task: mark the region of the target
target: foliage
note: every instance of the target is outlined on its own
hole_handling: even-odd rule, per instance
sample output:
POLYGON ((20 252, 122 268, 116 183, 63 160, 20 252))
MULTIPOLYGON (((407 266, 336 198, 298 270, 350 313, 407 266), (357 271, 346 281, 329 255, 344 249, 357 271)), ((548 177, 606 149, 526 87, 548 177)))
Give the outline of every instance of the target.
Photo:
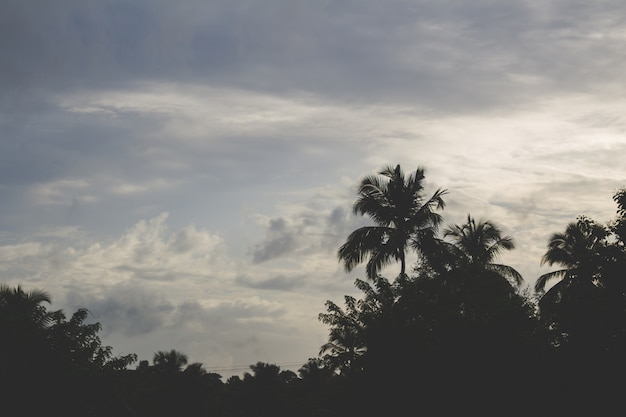
POLYGON ((363 332, 364 332, 364 326, 361 315, 361 303, 357 303, 356 299, 349 296, 345 296, 346 311, 331 301, 326 302, 327 313, 320 313, 319 320, 330 326, 330 330, 329 341, 320 348, 320 355, 324 355, 323 359, 330 368, 337 371, 343 375, 360 370, 359 358, 365 353, 366 349, 363 332))
POLYGON ((450 264, 455 268, 464 268, 469 270, 490 271, 510 280, 512 284, 519 287, 524 281, 520 273, 510 266, 494 263, 499 254, 504 250, 511 250, 515 248, 513 238, 509 236, 503 236, 500 228, 490 221, 477 221, 468 214, 467 222, 462 225, 453 225, 444 230, 442 237, 451 239, 452 245, 448 246, 450 255, 450 264))
POLYGON ((379 176, 365 176, 358 187, 358 197, 353 206, 354 213, 368 216, 374 221, 375 226, 361 227, 350 234, 338 252, 338 257, 343 263, 346 271, 350 271, 368 257, 366 268, 368 279, 374 279, 380 270, 393 260, 401 262, 401 274, 405 273, 406 251, 410 243, 418 248, 422 242, 431 239, 441 221, 441 217, 435 210, 445 208, 443 196, 447 191, 439 189, 428 199, 424 199, 424 170, 420 167, 406 178, 399 164, 395 167, 388 166, 379 171, 379 176))
POLYGON ((81 308, 74 313, 68 321, 62 311, 55 312, 53 321, 48 330, 52 352, 63 362, 65 367, 81 370, 124 370, 136 360, 136 355, 131 354, 120 357, 112 357, 112 347, 102 345, 98 333, 101 329, 100 323, 85 323, 89 313, 87 309, 81 308))
POLYGON ((181 372, 183 367, 188 364, 188 357, 183 353, 173 349, 168 352, 163 351, 159 351, 154 354, 153 362, 155 370, 159 372, 166 373, 174 373, 181 372))
POLYGON ((125 370, 136 358, 135 354, 113 357, 111 347, 102 345, 98 332, 102 329, 99 323, 87 324, 88 310, 79 308, 68 320, 63 310, 49 311, 45 305, 51 302, 47 293, 37 290, 26 292, 19 286, 12 288, 3 284, 0 288, 0 331, 3 336, 0 340, 0 383, 7 388, 5 407, 13 409, 19 404, 24 415, 39 415, 54 410, 67 416, 82 415, 92 415, 96 410, 124 416, 120 409, 123 405, 115 393, 115 387, 108 382, 109 373, 125 370), (32 401, 30 397, 36 397, 38 401, 32 401))
MULTIPOLYGON (((541 263, 550 265, 557 264, 565 268, 544 274, 537 279, 535 286, 537 292, 543 292, 548 282, 555 279, 565 279, 562 285, 571 280, 573 271, 584 271, 592 276, 597 273, 610 246, 609 241, 609 229, 584 216, 580 216, 577 221, 567 225, 564 233, 553 233, 548 242, 548 249, 541 259, 541 263)), ((558 292, 560 286, 558 283, 554 292, 558 292)))
POLYGON ((562 268, 543 275, 538 279, 535 288, 541 295, 539 305, 548 341, 564 357, 575 356, 583 352, 590 355, 601 355, 606 358, 611 357, 616 361, 626 344, 626 294, 626 253, 618 225, 623 219, 623 190, 616 194, 615 199, 618 203, 618 220, 612 224, 605 226, 581 215, 576 222, 568 224, 564 232, 553 234, 548 243, 548 248, 542 259, 542 263, 562 265, 562 268), (547 281, 559 279, 557 283, 544 293, 547 281))

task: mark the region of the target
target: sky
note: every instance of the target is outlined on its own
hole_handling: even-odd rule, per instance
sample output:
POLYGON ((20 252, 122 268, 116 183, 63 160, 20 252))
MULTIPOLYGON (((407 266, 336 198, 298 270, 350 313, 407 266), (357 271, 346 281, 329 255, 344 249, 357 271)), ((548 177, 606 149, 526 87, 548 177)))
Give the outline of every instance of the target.
MULTIPOLYGON (((337 250, 352 230, 371 223, 351 212, 360 178, 397 163, 408 173, 423 166, 427 193, 446 188, 445 224, 462 223, 467 215, 494 222, 515 239, 516 249, 498 260, 519 270, 529 285, 551 268, 539 265, 549 237, 582 214, 604 223, 615 217, 614 192, 626 184, 626 47, 626 4, 621 0, 439 0, 182 0, 175 2, 163 0, 1 0, 0 31, 0 282, 49 292, 52 308, 71 312, 85 306, 103 327, 100 337, 117 355, 133 353, 150 362, 155 351, 175 349, 227 378, 262 360, 295 371, 327 341, 328 328, 317 320, 327 299, 342 304, 344 294, 359 296, 353 280, 366 277, 361 266, 348 275, 337 260, 337 250)), ((399 270, 395 264, 382 272, 391 279, 399 270)))

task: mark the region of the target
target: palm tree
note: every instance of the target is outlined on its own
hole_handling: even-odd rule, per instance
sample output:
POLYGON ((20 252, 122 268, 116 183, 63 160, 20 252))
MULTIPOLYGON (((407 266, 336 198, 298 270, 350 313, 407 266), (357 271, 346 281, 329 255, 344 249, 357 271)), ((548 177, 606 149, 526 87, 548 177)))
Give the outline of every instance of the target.
POLYGON ((50 298, 48 294, 40 290, 24 291, 20 285, 14 288, 4 284, 0 284, 0 336, 0 374, 6 375, 7 380, 11 380, 12 376, 23 375, 34 373, 46 373, 42 370, 51 364, 50 355, 49 329, 53 322, 55 314, 48 311, 43 303, 50 303, 50 298))
POLYGON ((609 235, 608 230, 603 226, 586 217, 582 216, 575 222, 569 223, 564 233, 555 233, 550 237, 547 250, 541 260, 541 265, 546 264, 550 265, 557 264, 564 268, 541 275, 535 283, 535 292, 543 293, 548 282, 555 279, 562 280, 554 286, 556 292, 566 278, 572 277, 572 273, 577 270, 593 268, 598 265, 600 253, 607 244, 606 240, 609 235))
POLYGON ((298 373, 302 380, 311 383, 320 383, 326 380, 332 376, 332 370, 325 366, 325 362, 320 358, 309 358, 309 360, 299 368, 298 373))
POLYGON ((499 254, 504 250, 511 250, 515 248, 513 238, 509 236, 502 236, 501 230, 493 223, 489 221, 477 221, 468 214, 467 222, 461 225, 453 225, 444 230, 443 237, 451 240, 451 245, 447 245, 448 253, 453 256, 449 261, 457 267, 466 268, 479 271, 484 270, 494 272, 510 281, 518 288, 524 281, 520 273, 510 266, 494 263, 499 254))
POLYGON ((46 292, 39 290, 32 290, 26 293, 19 284, 15 289, 5 284, 0 284, 0 311, 4 321, 18 325, 43 329, 49 326, 53 320, 53 314, 49 312, 42 304, 51 302, 50 296, 46 292))
POLYGON ((173 349, 170 352, 160 351, 154 354, 153 363, 156 369, 161 370, 162 372, 170 374, 173 373, 181 372, 183 367, 187 365, 188 361, 187 355, 173 349))
POLYGON ((442 219, 434 210, 444 208, 445 204, 442 197, 447 191, 439 189, 427 200, 424 199, 424 169, 418 168, 406 178, 399 164, 395 168, 388 166, 379 171, 379 176, 365 176, 358 187, 358 197, 353 206, 354 214, 367 215, 375 222, 374 226, 361 227, 350 234, 338 252, 339 260, 343 262, 346 271, 349 272, 364 260, 369 257, 366 267, 367 277, 373 280, 382 268, 394 260, 401 263, 401 275, 405 275, 407 246, 412 242, 419 247, 420 242, 433 237, 442 219))
POLYGON ((367 349, 361 335, 353 328, 344 327, 332 329, 330 333, 329 342, 322 346, 319 353, 332 369, 339 370, 342 376, 359 369, 358 359, 366 353, 367 349))
POLYGON ((244 373, 244 380, 254 381, 258 384, 265 386, 269 386, 292 382, 298 377, 293 371, 285 370, 281 370, 278 365, 264 362, 258 362, 255 364, 249 366, 253 373, 254 374, 244 373))
POLYGON ((194 363, 187 365, 183 372, 185 374, 189 376, 196 377, 196 378, 201 377, 208 374, 207 373, 207 372, 204 368, 202 363, 198 362, 194 362, 194 363))
POLYGON ((626 260, 620 240, 614 243, 610 228, 598 223, 582 215, 576 222, 569 223, 563 233, 554 233, 548 243, 548 248, 541 261, 550 265, 557 264, 563 268, 541 275, 534 286, 537 293, 544 293, 539 301, 541 317, 552 339, 551 343, 556 346, 567 346, 566 352, 595 351, 605 358, 615 354, 621 358, 626 340, 623 323, 625 319, 624 293, 623 274, 626 260), (547 291, 544 290, 548 281, 556 279, 560 280, 547 291))

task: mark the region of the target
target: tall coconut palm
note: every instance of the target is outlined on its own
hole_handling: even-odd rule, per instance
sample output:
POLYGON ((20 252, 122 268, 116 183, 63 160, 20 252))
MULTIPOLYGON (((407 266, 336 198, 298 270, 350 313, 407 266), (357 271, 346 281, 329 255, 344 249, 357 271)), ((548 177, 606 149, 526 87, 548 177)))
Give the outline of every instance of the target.
POLYGON ((453 225, 444 230, 443 239, 449 239, 451 243, 448 247, 448 253, 452 255, 451 263, 474 270, 486 270, 494 272, 507 279, 518 288, 524 281, 520 273, 508 265, 493 263, 503 250, 511 250, 515 248, 513 238, 509 236, 502 236, 501 230, 493 223, 489 221, 477 221, 468 214, 467 222, 461 225, 453 225))
POLYGON ((406 251, 412 241, 417 247, 421 241, 433 237, 442 219, 435 210, 444 208, 445 204, 442 197, 447 191, 439 189, 428 199, 424 199, 424 169, 418 168, 406 178, 399 164, 394 167, 388 166, 379 171, 378 176, 365 176, 358 187, 358 197, 353 206, 354 214, 367 215, 375 222, 374 226, 361 227, 350 234, 337 253, 348 273, 367 258, 366 271, 368 279, 374 279, 382 268, 394 260, 400 262, 401 269, 400 273, 404 276, 406 269, 406 251))
POLYGON ((578 218, 576 222, 569 223, 564 233, 555 233, 550 237, 547 250, 541 260, 541 265, 546 264, 550 265, 557 264, 564 268, 541 275, 535 283, 535 291, 540 293, 544 291, 548 282, 555 279, 562 280, 553 287, 558 290, 564 278, 571 276, 572 272, 576 270, 593 268, 599 259, 600 254, 607 243, 606 239, 609 235, 609 231, 603 226, 586 217, 582 216, 578 218))

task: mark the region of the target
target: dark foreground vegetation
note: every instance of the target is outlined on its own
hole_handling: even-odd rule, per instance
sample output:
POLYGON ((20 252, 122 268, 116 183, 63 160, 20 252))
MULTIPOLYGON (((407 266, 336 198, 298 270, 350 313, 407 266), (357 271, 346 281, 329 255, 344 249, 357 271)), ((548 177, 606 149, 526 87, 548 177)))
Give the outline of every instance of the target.
POLYGON ((0 286, 0 371, 3 414, 14 416, 288 416, 521 415, 562 415, 570 413, 601 415, 623 413, 622 399, 626 381, 626 190, 616 192, 617 217, 605 224, 582 216, 551 237, 542 262, 561 268, 538 278, 534 289, 528 290, 516 269, 496 262, 500 252, 514 249, 514 242, 490 221, 478 221, 470 215, 464 224, 443 227, 444 189, 427 196, 423 188, 424 173, 420 168, 406 177, 399 166, 385 168, 377 175, 362 179, 353 212, 371 217, 374 225, 354 230, 337 254, 348 271, 364 261, 367 277, 354 283, 363 295, 358 299, 347 295, 340 305, 330 300, 318 318, 329 327, 329 341, 321 347, 319 357, 310 359, 295 373, 267 363, 255 363, 245 375, 224 380, 218 374, 207 372, 200 363, 187 363, 187 356, 175 350, 155 353, 152 363, 137 360, 135 355, 113 357, 111 347, 103 346, 98 336, 100 324, 86 324, 88 311, 82 308, 70 316, 48 309, 49 297, 45 292, 0 286), (401 272, 393 281, 380 276, 379 271, 390 262, 400 262, 401 272), (419 253, 418 263, 407 268, 405 257, 410 250, 419 253))

